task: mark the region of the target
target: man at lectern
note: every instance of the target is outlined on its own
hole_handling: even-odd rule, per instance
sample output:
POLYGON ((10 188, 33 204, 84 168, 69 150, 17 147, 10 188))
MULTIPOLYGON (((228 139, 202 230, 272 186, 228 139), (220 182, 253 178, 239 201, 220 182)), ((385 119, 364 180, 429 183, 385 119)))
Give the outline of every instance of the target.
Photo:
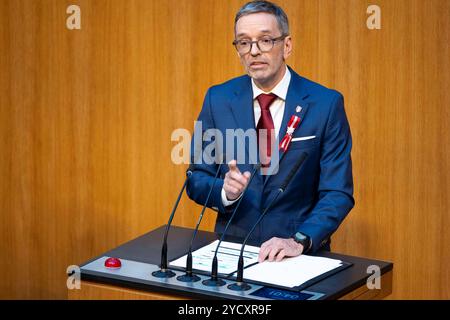
MULTIPOLYGON (((220 177, 216 180, 208 206, 218 211, 215 232, 222 233, 238 201, 242 197, 236 214, 226 234, 244 238, 290 172, 300 155, 306 152, 307 158, 294 175, 285 191, 278 197, 252 235, 251 242, 261 246, 259 260, 280 260, 286 257, 315 252, 320 249, 330 250, 330 238, 354 205, 351 155, 352 139, 344 107, 343 96, 338 92, 320 85, 300 76, 285 63, 292 50, 292 41, 289 31, 288 19, 281 7, 266 1, 254 1, 246 4, 236 13, 234 46, 247 74, 208 89, 198 120, 202 127, 201 151, 205 149, 212 141, 205 141, 203 133, 212 128, 223 135, 222 152, 226 154, 227 164, 221 166, 220 177), (243 162, 238 155, 230 156, 228 151, 240 149, 235 146, 230 149, 229 133, 238 131, 256 132, 257 138, 254 146, 250 144, 240 151, 251 153, 255 146, 258 160, 262 167, 249 183, 250 175, 254 168, 251 154, 245 154, 243 162), (272 166, 275 158, 278 164, 272 166), (248 183, 247 191, 243 192, 248 183), (268 167, 277 169, 271 171, 268 167)), ((198 161, 194 144, 197 140, 194 133, 191 158, 195 166, 187 187, 188 196, 203 206, 219 164, 198 161)))

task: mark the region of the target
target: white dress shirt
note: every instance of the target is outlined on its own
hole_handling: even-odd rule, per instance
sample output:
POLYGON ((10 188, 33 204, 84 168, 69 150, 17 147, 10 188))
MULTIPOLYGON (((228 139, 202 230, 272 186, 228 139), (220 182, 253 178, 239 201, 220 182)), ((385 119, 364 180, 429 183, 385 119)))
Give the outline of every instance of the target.
MULTIPOLYGON (((266 92, 260 89, 256 84, 253 79, 251 80, 253 93, 253 108, 254 114, 255 124, 257 124, 260 118, 261 114, 261 109, 257 97, 261 94, 267 94, 272 93, 278 96, 270 106, 270 111, 274 124, 275 134, 278 139, 281 126, 285 108, 285 103, 289 85, 291 78, 291 74, 289 70, 286 65, 286 72, 281 80, 270 92, 266 92)), ((221 197, 224 206, 228 206, 232 204, 239 199, 239 198, 232 201, 228 200, 225 191, 222 187, 221 197)))

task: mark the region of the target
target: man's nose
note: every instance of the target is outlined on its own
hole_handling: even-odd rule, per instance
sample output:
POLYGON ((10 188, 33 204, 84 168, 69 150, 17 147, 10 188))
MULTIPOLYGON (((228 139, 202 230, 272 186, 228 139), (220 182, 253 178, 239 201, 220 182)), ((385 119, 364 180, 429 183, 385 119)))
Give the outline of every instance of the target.
POLYGON ((260 54, 261 52, 257 44, 257 42, 253 42, 255 43, 251 43, 251 48, 250 52, 252 56, 256 56, 260 54))

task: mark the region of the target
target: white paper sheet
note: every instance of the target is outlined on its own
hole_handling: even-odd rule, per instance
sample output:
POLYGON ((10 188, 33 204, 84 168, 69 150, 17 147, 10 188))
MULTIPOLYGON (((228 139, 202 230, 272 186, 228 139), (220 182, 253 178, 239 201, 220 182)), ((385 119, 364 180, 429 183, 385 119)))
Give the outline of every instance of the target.
POLYGON ((288 287, 296 287, 316 277, 341 266, 343 261, 328 258, 304 255, 299 255, 301 256, 290 258, 286 258, 279 262, 270 262, 266 261, 259 263, 244 270, 244 279, 262 282, 288 287))
MULTIPOLYGON (((222 242, 218 251, 218 272, 221 274, 230 274, 236 271, 237 269, 238 260, 242 244, 229 242, 222 242)), ((192 253, 193 261, 193 269, 205 271, 211 271, 213 257, 219 240, 217 240, 197 250, 192 253)), ((246 245, 244 252, 244 267, 254 263, 258 261, 259 247, 257 247, 246 245)), ((184 256, 169 263, 170 266, 186 267, 186 263, 187 255, 184 256)))

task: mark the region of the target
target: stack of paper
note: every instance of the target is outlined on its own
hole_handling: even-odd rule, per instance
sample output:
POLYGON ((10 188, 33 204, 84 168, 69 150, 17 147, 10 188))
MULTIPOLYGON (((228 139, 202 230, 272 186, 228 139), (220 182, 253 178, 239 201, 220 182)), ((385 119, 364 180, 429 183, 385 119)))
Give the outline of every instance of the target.
POLYGON ((244 279, 268 283, 286 287, 296 287, 314 278, 341 266, 343 261, 328 258, 304 255, 291 258, 286 258, 280 262, 271 262, 265 261, 250 267, 244 270, 244 279))
MULTIPOLYGON (((294 287, 299 286, 308 281, 343 265, 341 260, 322 257, 303 255, 291 258, 286 258, 279 262, 271 262, 265 261, 261 263, 257 263, 260 248, 246 245, 244 252, 244 280, 251 280, 286 287, 294 287)), ((218 252, 218 273, 228 275, 236 272, 238 260, 241 248, 241 243, 222 242, 218 252)), ((219 240, 217 240, 193 252, 193 269, 210 272, 214 255, 219 240)), ((185 268, 187 255, 182 257, 171 262, 170 265, 185 268)))

